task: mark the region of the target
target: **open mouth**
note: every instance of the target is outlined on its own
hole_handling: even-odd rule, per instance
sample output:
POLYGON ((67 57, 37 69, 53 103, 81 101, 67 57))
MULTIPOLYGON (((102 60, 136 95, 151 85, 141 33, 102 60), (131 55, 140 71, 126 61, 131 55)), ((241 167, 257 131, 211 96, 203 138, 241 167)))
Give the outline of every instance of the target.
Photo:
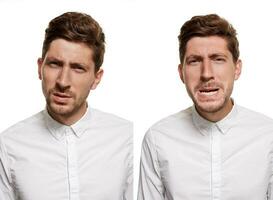
POLYGON ((211 96, 217 93, 219 89, 220 88, 203 88, 199 90, 200 94, 204 95, 211 96))

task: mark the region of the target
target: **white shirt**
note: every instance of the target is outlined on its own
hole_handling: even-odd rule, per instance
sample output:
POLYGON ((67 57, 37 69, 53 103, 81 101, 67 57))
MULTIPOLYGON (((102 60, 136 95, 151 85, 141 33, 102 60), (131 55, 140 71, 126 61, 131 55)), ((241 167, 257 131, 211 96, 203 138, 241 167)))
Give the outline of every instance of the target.
POLYGON ((209 122, 200 116, 193 107, 187 109, 164 119, 157 123, 147 132, 143 141, 141 160, 138 200, 251 200, 263 200, 268 199, 273 200, 273 188, 272 184, 273 166, 273 121, 263 115, 254 112, 239 106, 234 105, 232 111, 223 119, 216 123, 209 122))
POLYGON ((118 117, 93 109, 88 109, 85 115, 77 122, 70 126, 63 125, 52 119, 46 110, 39 113, 13 126, 0 134, 0 197, 4 195, 4 200, 100 200, 132 200, 133 196, 132 192, 133 176, 133 130, 132 123, 118 117))

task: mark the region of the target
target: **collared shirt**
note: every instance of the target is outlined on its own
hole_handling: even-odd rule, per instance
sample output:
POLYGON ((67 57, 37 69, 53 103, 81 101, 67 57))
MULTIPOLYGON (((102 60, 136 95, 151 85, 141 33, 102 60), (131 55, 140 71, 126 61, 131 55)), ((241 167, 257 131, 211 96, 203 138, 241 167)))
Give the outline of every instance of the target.
POLYGON ((77 122, 70 126, 63 125, 52 119, 46 110, 39 113, 17 124, 0 134, 0 197, 4 195, 4 200, 100 200, 132 200, 133 168, 133 152, 132 123, 118 117, 93 109, 88 109, 84 116, 77 122))
POLYGON ((272 184, 273 166, 273 121, 265 116, 236 105, 234 105, 232 110, 225 118, 218 122, 214 123, 208 121, 200 116, 197 112, 194 107, 192 107, 163 119, 150 128, 143 141, 141 160, 138 200, 264 200, 268 199, 273 200, 273 188, 272 184))

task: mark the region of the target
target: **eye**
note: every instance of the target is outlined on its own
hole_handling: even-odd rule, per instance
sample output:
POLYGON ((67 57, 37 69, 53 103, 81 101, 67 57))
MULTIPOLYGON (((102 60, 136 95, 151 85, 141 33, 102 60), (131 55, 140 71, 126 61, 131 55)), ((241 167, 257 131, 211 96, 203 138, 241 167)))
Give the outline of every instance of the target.
POLYGON ((58 63, 56 62, 51 62, 50 65, 52 67, 59 67, 58 63))
POLYGON ((83 66, 79 65, 74 65, 70 67, 76 72, 79 73, 84 73, 86 70, 83 66))
POLYGON ((217 57, 213 60, 216 62, 219 63, 223 63, 227 60, 223 57, 217 57))
POLYGON ((197 59, 189 59, 187 62, 188 65, 197 65, 200 61, 197 59))
POLYGON ((56 61, 47 61, 47 63, 46 63, 49 67, 53 68, 57 68, 61 66, 60 62, 56 61))

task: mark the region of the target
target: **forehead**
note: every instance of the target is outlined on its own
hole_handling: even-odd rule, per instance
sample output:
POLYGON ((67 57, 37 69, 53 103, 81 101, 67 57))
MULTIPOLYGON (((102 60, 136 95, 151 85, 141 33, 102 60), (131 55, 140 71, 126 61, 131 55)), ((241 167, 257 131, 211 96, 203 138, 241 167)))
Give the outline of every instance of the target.
POLYGON ((190 39, 187 43, 186 48, 186 56, 190 55, 191 54, 203 55, 210 54, 219 53, 226 54, 230 53, 227 46, 227 42, 226 39, 223 38, 218 36, 210 36, 206 37, 194 37, 190 39))
POLYGON ((54 57, 61 60, 75 62, 92 62, 93 50, 84 43, 73 42, 62 39, 56 39, 51 42, 48 50, 46 54, 46 57, 54 57))

